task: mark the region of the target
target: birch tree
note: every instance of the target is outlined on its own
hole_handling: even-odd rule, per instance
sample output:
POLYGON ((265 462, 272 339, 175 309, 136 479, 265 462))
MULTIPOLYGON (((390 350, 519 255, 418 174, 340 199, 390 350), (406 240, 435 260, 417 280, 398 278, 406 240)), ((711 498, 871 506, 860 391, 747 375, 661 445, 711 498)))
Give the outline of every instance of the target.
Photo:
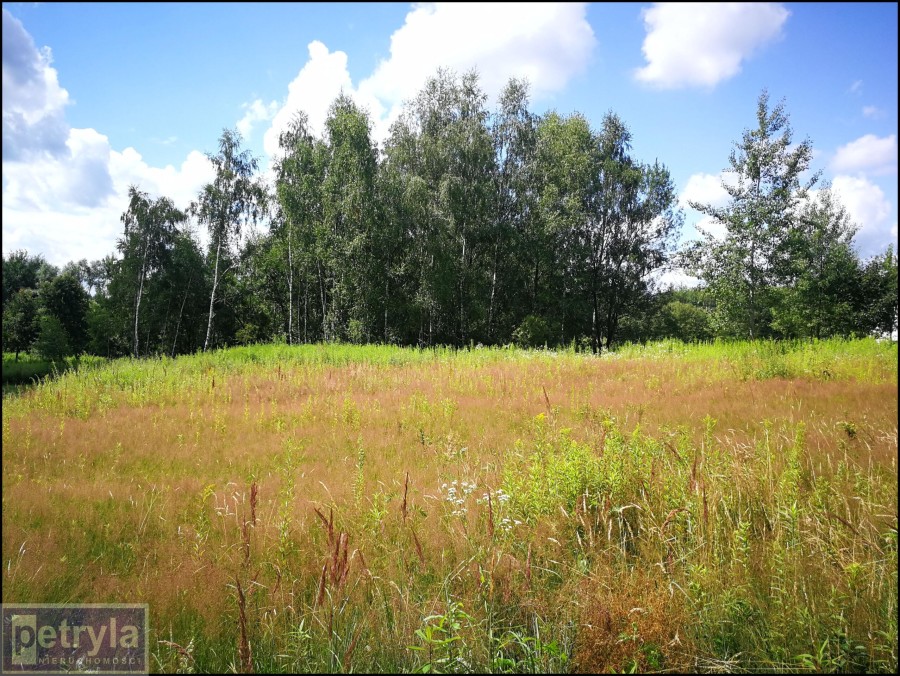
POLYGON ((241 150, 242 137, 236 130, 224 129, 219 140, 219 153, 207 155, 215 168, 215 180, 203 187, 191 210, 207 228, 209 233, 209 255, 213 262, 213 271, 206 336, 204 342, 204 351, 209 348, 215 315, 216 294, 221 280, 234 266, 232 249, 239 244, 242 228, 249 223, 257 223, 265 208, 266 200, 264 188, 254 176, 258 168, 258 160, 247 150, 241 150), (228 259, 227 267, 220 269, 224 258, 228 259))
POLYGON ((129 189, 130 202, 127 211, 120 217, 124 225, 124 236, 119 242, 118 248, 123 255, 123 269, 134 271, 135 277, 133 339, 133 357, 140 357, 139 325, 141 304, 148 277, 162 267, 172 247, 178 224, 185 222, 186 215, 175 207, 170 199, 162 197, 152 201, 147 193, 132 185, 129 189))
POLYGON ((687 252, 688 269, 706 282, 716 299, 724 323, 735 334, 752 339, 765 336, 770 328, 771 289, 783 279, 790 252, 790 235, 802 202, 818 179, 818 173, 801 183, 801 175, 808 170, 812 156, 812 142, 808 139, 795 146, 787 112, 783 101, 770 109, 768 92, 764 90, 757 99, 757 128, 746 129, 730 155, 728 170, 734 178, 733 182, 723 180, 722 186, 730 196, 730 203, 724 207, 690 202, 691 207, 711 217, 726 228, 726 235, 721 240, 706 232, 703 241, 687 252))

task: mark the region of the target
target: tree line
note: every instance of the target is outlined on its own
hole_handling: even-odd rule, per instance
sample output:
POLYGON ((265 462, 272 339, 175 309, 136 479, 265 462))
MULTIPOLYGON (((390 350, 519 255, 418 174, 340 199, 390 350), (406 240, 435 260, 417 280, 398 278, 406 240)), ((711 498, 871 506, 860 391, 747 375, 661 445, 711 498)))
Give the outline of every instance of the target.
POLYGON ((321 135, 313 134, 307 115, 299 111, 280 138, 273 185, 267 185, 237 131, 224 129, 210 158, 216 176, 183 212, 169 199, 131 187, 116 255, 70 263, 58 270, 40 256, 17 250, 3 259, 3 350, 34 351, 50 359, 85 352, 106 356, 177 354, 231 344, 334 341, 420 345, 519 344, 525 346, 569 346, 599 352, 621 342, 673 337, 699 341, 716 337, 783 338, 864 335, 894 331, 897 319, 897 258, 894 249, 862 261, 851 245, 857 226, 827 187, 812 192, 819 175, 809 175, 812 147, 808 139, 795 146, 783 101, 772 108, 766 91, 758 98, 756 126, 745 131, 729 156, 728 206, 690 204, 722 226, 725 232, 675 249, 683 219, 669 170, 658 161, 643 162, 632 156, 632 136, 623 119, 609 111, 595 130, 581 113, 537 115, 530 111, 528 83, 510 79, 492 112, 475 70, 461 75, 441 69, 405 107, 380 151, 373 139, 369 114, 343 93, 331 105, 321 135), (659 272, 680 268, 702 280, 697 289, 659 288, 659 272), (208 235, 205 249, 196 234, 201 227, 208 235))

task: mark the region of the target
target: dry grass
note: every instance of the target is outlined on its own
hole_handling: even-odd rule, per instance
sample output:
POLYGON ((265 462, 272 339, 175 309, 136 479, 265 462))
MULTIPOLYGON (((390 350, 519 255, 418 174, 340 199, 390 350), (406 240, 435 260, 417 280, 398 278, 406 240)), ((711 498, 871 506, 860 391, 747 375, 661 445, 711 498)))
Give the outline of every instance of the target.
POLYGON ((869 352, 833 365, 828 354, 814 363, 836 376, 755 377, 727 356, 597 359, 575 355, 492 351, 424 356, 399 350, 371 360, 364 351, 290 359, 238 363, 214 356, 106 366, 3 400, 3 602, 150 602, 156 668, 241 671, 400 670, 494 671, 845 668, 862 665, 873 671, 896 669, 897 390, 895 345, 880 361, 869 352))

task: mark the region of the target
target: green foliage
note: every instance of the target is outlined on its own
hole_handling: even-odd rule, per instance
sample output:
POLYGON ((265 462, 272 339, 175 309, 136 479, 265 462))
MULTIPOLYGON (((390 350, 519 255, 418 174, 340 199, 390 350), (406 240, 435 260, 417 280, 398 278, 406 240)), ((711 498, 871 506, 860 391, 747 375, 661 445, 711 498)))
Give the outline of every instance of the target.
POLYGON ((215 311, 216 294, 221 278, 234 267, 236 263, 226 264, 231 256, 233 246, 237 245, 244 226, 258 221, 266 207, 267 196, 262 185, 254 175, 258 167, 258 160, 247 150, 241 150, 242 137, 237 130, 224 129, 219 139, 219 153, 207 155, 214 167, 216 174, 213 182, 205 185, 190 210, 208 229, 210 237, 210 256, 213 260, 212 281, 206 334, 203 344, 204 351, 210 346, 215 311), (219 268, 224 263, 228 266, 219 268))
POLYGON ((93 368, 105 362, 103 358, 87 356, 68 357, 63 360, 52 361, 43 359, 34 354, 28 355, 22 355, 17 362, 12 353, 4 353, 2 369, 2 380, 4 385, 28 385, 35 384, 47 376, 55 376, 70 370, 77 370, 87 368, 93 368))
POLYGON ((513 334, 513 339, 516 344, 522 347, 530 348, 547 347, 556 343, 559 335, 558 328, 551 326, 549 322, 543 317, 533 315, 529 315, 524 318, 522 322, 513 334))
MULTIPOLYGON (((492 112, 477 72, 438 71, 404 107, 380 152, 373 139, 370 115, 344 94, 333 100, 320 136, 313 135, 306 113, 299 112, 281 136, 273 193, 268 195, 256 161, 235 130, 223 130, 215 153, 208 154, 216 173, 187 211, 210 236, 205 252, 185 215, 165 196, 153 197, 131 185, 117 257, 71 262, 59 270, 22 250, 4 257, 3 310, 20 288, 39 288, 40 305, 63 322, 72 351, 114 357, 182 354, 227 344, 343 342, 430 346, 505 345, 614 349, 620 344, 672 338, 689 342, 750 337, 784 339, 892 334, 897 324, 897 265, 894 251, 861 262, 851 246, 855 225, 828 189, 808 200, 814 180, 800 182, 812 159, 809 140, 795 145, 783 102, 771 108, 766 92, 758 98, 756 127, 746 130, 731 155, 728 206, 693 205, 725 227, 724 240, 709 236, 681 253, 681 265, 704 281, 702 290, 658 290, 657 273, 668 267, 682 219, 669 170, 661 162, 645 163, 632 155, 633 137, 625 121, 610 110, 595 130, 583 114, 531 113, 527 81, 509 80, 492 112)), ((27 321, 17 323, 12 313, 6 341, 28 346, 27 321)))
POLYGON ((53 362, 61 360, 72 353, 67 333, 61 321, 54 315, 45 313, 40 316, 39 323, 39 331, 35 345, 35 350, 41 358, 53 362))
POLYGON ((671 300, 660 309, 653 337, 664 338, 672 338, 687 342, 699 342, 711 340, 714 335, 708 310, 696 305, 678 300, 671 300))
POLYGON ((18 362, 19 353, 30 349, 38 335, 38 313, 39 305, 35 290, 28 288, 20 288, 3 307, 3 341, 4 349, 15 352, 15 358, 18 362))
POLYGON ((470 625, 474 619, 464 611, 462 603, 448 598, 446 611, 442 614, 431 615, 423 619, 421 628, 415 629, 415 635, 423 645, 408 646, 410 650, 423 653, 424 662, 416 669, 415 673, 465 673, 471 671, 471 665, 461 634, 465 622, 470 625))
MULTIPOLYGON (((533 450, 529 451, 529 445, 524 443, 517 444, 515 461, 508 464, 504 477, 503 489, 510 496, 513 508, 518 515, 532 523, 539 517, 554 513, 561 506, 567 509, 574 509, 579 498, 585 494, 596 495, 614 491, 622 478, 620 465, 612 458, 608 463, 605 456, 602 461, 589 447, 570 438, 568 429, 558 430, 549 425, 543 413, 534 418, 534 435, 533 450)), ((610 422, 610 429, 615 430, 610 422)))
POLYGON ((709 233, 687 252, 686 259, 692 273, 704 280, 715 297, 721 322, 738 337, 758 338, 770 335, 771 291, 787 274, 786 268, 792 261, 790 246, 793 241, 794 214, 819 175, 814 176, 803 185, 799 178, 809 167, 812 155, 812 143, 808 138, 796 146, 783 101, 770 110, 768 93, 764 90, 757 101, 757 128, 746 130, 729 157, 730 171, 734 178, 733 182, 723 181, 722 186, 729 194, 730 202, 725 208, 692 202, 691 207, 711 217, 726 228, 725 238, 721 241, 709 233))
MULTIPOLYGON (((58 320, 66 338, 66 354, 70 348, 72 354, 79 354, 84 351, 87 346, 88 334, 87 315, 89 302, 89 297, 79 281, 73 274, 58 275, 51 281, 41 286, 40 294, 43 307, 47 314, 58 320)), ((54 337, 53 341, 60 346, 63 344, 54 337)), ((41 333, 44 334, 44 324, 42 320, 41 333)), ((54 335, 57 330, 53 329, 54 335)))
POLYGON ((119 264, 120 273, 133 280, 133 307, 134 325, 132 354, 136 357, 140 356, 140 311, 145 289, 159 272, 169 264, 178 225, 186 221, 186 215, 176 208, 169 198, 161 197, 151 201, 149 196, 132 185, 129 189, 130 204, 121 219, 125 226, 123 238, 117 244, 124 257, 119 264))
POLYGON ((862 333, 858 313, 862 269, 852 246, 852 239, 856 230, 844 208, 838 204, 828 188, 819 192, 815 201, 808 203, 791 229, 786 247, 790 251, 785 264, 786 272, 783 286, 775 291, 772 315, 772 328, 781 335, 788 337, 821 337, 839 335, 846 337, 856 332, 862 333))
POLYGON ((48 264, 41 254, 32 255, 24 250, 16 250, 3 258, 2 275, 2 301, 4 309, 11 298, 21 289, 37 289, 41 281, 47 281, 57 274, 56 268, 48 264))
POLYGON ((862 286, 860 294, 862 298, 861 322, 863 331, 892 337, 898 327, 898 273, 897 252, 890 246, 883 256, 875 256, 865 263, 862 273, 862 286))

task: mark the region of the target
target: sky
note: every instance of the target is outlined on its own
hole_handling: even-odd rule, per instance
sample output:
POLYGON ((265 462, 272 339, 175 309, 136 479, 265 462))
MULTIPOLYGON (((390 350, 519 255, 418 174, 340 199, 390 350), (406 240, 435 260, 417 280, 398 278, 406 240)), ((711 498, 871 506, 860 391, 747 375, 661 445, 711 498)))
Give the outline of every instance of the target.
POLYGON ((334 3, 2 3, 2 251, 26 249, 60 266, 71 260, 96 260, 114 252, 131 184, 185 208, 213 174, 206 153, 215 152, 223 128, 237 128, 262 168, 270 167, 279 134, 297 109, 307 111, 314 129, 320 131, 331 102, 343 90, 371 113, 374 137, 381 143, 404 105, 441 66, 463 72, 476 67, 492 110, 501 87, 513 76, 530 80, 533 112, 582 113, 596 129, 609 110, 619 115, 632 132, 632 155, 642 162, 660 161, 669 168, 686 215, 681 242, 697 238, 697 227, 717 232, 717 227, 688 206, 689 200, 722 206, 728 202, 722 183, 734 143, 755 124, 756 101, 765 88, 773 105, 783 100, 797 144, 808 137, 815 151, 811 171, 821 172, 859 227, 854 243, 862 257, 878 254, 897 241, 898 11, 897 3, 554 3, 548 4, 334 3))

